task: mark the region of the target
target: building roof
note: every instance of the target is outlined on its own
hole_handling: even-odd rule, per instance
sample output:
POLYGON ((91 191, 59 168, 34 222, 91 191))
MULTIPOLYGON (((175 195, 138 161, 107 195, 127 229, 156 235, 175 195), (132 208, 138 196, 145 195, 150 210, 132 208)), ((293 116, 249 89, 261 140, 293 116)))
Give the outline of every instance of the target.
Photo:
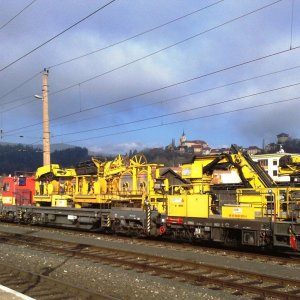
POLYGON ((185 142, 187 143, 202 144, 207 144, 205 141, 201 140, 189 140, 185 142))
POLYGON ((281 133, 276 136, 278 137, 288 137, 289 135, 285 133, 281 133))
POLYGON ((250 146, 246 149, 253 150, 257 150, 255 149, 260 150, 260 148, 256 146, 250 146))
POLYGON ((196 145, 191 145, 191 148, 198 148, 202 149, 203 147, 203 146, 199 144, 194 144, 196 145))
POLYGON ((288 155, 294 155, 292 156, 298 155, 300 154, 286 153, 277 153, 279 152, 275 153, 261 154, 255 154, 250 156, 254 159, 263 159, 272 158, 276 158, 288 155))

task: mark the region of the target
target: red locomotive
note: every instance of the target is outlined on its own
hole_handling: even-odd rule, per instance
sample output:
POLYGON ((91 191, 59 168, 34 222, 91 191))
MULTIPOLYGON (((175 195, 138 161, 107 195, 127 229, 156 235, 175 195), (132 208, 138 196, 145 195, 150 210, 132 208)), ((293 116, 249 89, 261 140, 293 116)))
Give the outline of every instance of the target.
POLYGON ((35 177, 31 174, 32 175, 25 174, 27 175, 21 175, 17 174, 14 176, 2 177, 2 201, 3 205, 7 206, 14 205, 31 205, 33 202, 33 196, 35 192, 35 177))

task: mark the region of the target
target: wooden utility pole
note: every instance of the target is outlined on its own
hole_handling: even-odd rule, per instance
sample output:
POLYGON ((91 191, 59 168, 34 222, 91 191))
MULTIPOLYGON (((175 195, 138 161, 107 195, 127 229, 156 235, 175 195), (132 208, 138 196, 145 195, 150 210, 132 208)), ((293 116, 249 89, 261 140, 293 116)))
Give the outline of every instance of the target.
POLYGON ((43 165, 50 165, 50 138, 49 121, 48 100, 48 75, 49 71, 45 68, 43 73, 42 82, 42 89, 43 109, 43 165))

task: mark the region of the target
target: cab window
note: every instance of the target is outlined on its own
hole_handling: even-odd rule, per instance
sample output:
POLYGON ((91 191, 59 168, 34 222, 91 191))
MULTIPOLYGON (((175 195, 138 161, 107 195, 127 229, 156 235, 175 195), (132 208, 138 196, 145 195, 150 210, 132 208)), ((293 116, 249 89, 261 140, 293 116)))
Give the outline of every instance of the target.
POLYGON ((26 186, 26 177, 19 177, 18 184, 20 186, 26 186))
POLYGON ((3 191, 4 191, 8 192, 10 189, 10 184, 8 183, 4 183, 3 187, 3 191))

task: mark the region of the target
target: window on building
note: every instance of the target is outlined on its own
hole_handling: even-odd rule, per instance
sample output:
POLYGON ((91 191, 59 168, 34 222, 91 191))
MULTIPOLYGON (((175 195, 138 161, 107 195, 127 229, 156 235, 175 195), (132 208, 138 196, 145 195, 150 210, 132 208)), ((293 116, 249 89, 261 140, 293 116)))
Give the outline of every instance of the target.
POLYGON ((273 176, 277 176, 278 174, 277 170, 273 170, 273 176))
POLYGON ((268 166, 268 160, 266 159, 260 159, 262 160, 258 160, 258 163, 261 165, 259 166, 266 167, 268 166))
POLYGON ((278 165, 278 161, 277 160, 273 160, 273 164, 274 166, 278 165))

